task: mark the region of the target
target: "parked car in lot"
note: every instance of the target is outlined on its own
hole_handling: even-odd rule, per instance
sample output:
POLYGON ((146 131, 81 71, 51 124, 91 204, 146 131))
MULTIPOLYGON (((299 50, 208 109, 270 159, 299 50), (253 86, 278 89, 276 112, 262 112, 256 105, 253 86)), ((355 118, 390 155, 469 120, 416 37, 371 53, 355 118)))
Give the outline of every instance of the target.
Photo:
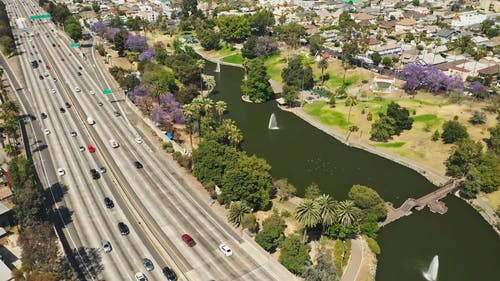
POLYGON ((191 236, 187 234, 183 234, 181 237, 184 242, 190 247, 192 247, 196 245, 196 243, 191 236))

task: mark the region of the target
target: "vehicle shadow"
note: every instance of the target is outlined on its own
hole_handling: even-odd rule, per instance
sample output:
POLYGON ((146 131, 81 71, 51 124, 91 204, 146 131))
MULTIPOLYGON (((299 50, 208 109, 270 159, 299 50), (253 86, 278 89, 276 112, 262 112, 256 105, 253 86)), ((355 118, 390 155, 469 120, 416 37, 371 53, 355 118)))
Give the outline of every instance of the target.
POLYGON ((32 153, 40 152, 48 148, 48 145, 44 144, 38 144, 35 149, 32 150, 32 153))

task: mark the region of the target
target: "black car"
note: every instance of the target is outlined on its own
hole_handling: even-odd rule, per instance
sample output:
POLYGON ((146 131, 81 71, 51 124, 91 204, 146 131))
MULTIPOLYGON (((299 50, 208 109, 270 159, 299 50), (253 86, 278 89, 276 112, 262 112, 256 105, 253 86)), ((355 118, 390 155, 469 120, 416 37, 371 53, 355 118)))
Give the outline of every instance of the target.
POLYGON ((81 72, 77 72, 78 76, 81 76, 83 74, 81 72))
POLYGON ((78 66, 78 69, 81 70, 83 69, 82 66, 78 66))
POLYGON ((143 166, 139 161, 135 161, 134 164, 137 169, 139 169, 143 168, 143 166))
POLYGON ((61 113, 65 113, 65 109, 62 107, 59 109, 61 113))
POLYGON ((51 46, 56 47, 56 44, 54 43, 51 44, 53 45, 51 46))
POLYGON ((90 173, 91 173, 93 179, 96 180, 100 178, 100 176, 99 172, 95 169, 90 169, 90 173))
POLYGON ((122 236, 123 235, 127 235, 129 234, 129 230, 128 226, 124 223, 123 222, 119 222, 118 225, 119 230, 122 236))
POLYGON ((42 80, 44 79, 43 75, 39 75, 39 79, 42 80))
POLYGON ((65 106, 66 108, 70 108, 72 106, 67 102, 65 102, 65 106))
POLYGON ((106 197, 104 199, 105 206, 108 208, 112 208, 114 207, 114 203, 110 198, 106 197))
POLYGON ((166 267, 165 266, 162 270, 162 271, 164 275, 167 279, 169 281, 177 281, 177 279, 176 275, 170 268, 166 267))
POLYGON ((47 114, 42 112, 40 116, 41 116, 42 119, 46 119, 47 118, 47 114))
POLYGON ((115 117, 120 117, 121 116, 120 112, 116 111, 114 113, 115 117))

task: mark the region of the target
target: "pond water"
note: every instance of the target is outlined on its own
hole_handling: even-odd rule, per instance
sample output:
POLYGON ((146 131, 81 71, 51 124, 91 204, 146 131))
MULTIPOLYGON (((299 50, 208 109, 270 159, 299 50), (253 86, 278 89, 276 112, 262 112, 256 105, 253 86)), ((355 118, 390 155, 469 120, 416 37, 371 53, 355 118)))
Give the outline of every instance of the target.
MULTIPOLYGON (((306 187, 313 182, 317 183, 322 191, 331 195, 338 200, 345 199, 351 186, 355 184, 361 184, 374 188, 387 201, 391 201, 397 207, 409 197, 417 198, 437 188, 422 176, 410 169, 362 150, 346 146, 292 114, 278 109, 274 101, 263 104, 250 104, 242 102, 240 86, 243 76, 243 69, 221 65, 221 73, 214 73, 216 65, 207 61, 206 67, 207 73, 215 76, 217 83, 216 91, 211 97, 215 100, 224 100, 228 105, 228 118, 234 119, 244 135, 243 149, 249 153, 264 158, 272 167, 273 178, 287 178, 297 187, 299 196, 303 194, 306 187), (278 129, 269 130, 270 117, 274 112, 278 129)), ((453 196, 449 196, 444 201, 449 208, 448 214, 443 215, 433 214, 426 209, 404 218, 381 229, 378 241, 382 249, 377 270, 377 281, 416 281, 425 280, 422 274, 428 267, 434 255, 439 255, 438 281, 452 281, 497 280, 500 275, 499 255, 500 251, 500 241, 497 235, 475 210, 461 200, 453 196)))

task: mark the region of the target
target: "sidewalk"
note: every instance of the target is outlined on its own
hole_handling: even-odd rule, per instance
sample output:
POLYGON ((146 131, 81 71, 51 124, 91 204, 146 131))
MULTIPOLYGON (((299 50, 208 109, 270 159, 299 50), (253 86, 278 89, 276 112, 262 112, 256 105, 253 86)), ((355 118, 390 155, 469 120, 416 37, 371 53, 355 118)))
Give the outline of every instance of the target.
POLYGON ((363 256, 363 247, 364 243, 361 237, 351 240, 351 253, 345 270, 342 276, 341 281, 356 281, 359 271, 361 267, 363 256))

